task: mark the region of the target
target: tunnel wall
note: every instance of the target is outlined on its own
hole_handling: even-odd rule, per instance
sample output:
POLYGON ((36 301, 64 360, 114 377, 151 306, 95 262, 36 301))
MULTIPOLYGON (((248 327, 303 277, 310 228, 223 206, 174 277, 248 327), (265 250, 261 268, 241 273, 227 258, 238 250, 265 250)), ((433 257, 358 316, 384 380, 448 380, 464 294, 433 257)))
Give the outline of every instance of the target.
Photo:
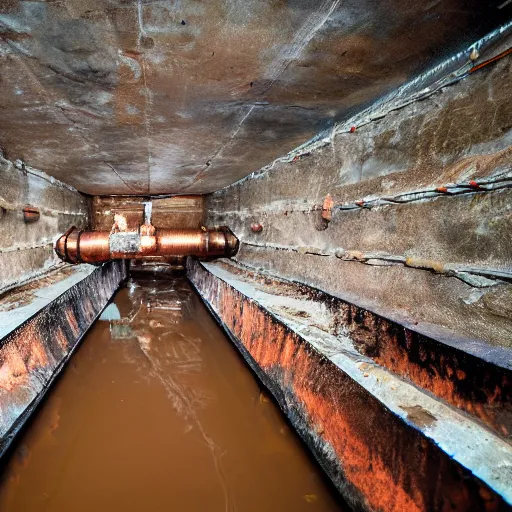
POLYGON ((26 168, 20 163, 16 166, 10 161, 0 157, 0 220, 2 227, 0 234, 0 293, 63 264, 53 252, 53 242, 73 224, 80 228, 87 227, 89 214, 89 201, 87 197, 57 180, 33 169, 26 168), (29 205, 39 209, 39 220, 28 223, 24 220, 23 209, 29 205))
MULTIPOLYGON (((204 196, 176 196, 167 198, 152 198, 152 224, 158 228, 167 229, 173 229, 177 228, 184 229, 196 229, 202 226, 204 221, 204 196)), ((144 203, 147 199, 143 197, 97 197, 92 198, 92 222, 94 230, 103 231, 110 231, 114 222, 114 214, 124 215, 129 230, 137 230, 144 221, 144 203)))
MULTIPOLYGON (((217 318, 247 362, 271 393, 285 414, 346 500, 357 511, 487 511, 511 510, 505 502, 512 503, 512 495, 506 481, 512 459, 509 443, 490 433, 486 426, 433 397, 431 392, 420 389, 422 383, 412 383, 379 360, 365 354, 359 343, 364 330, 368 340, 374 336, 385 342, 404 338, 414 354, 416 348, 424 356, 419 363, 426 372, 435 373, 432 350, 453 374, 463 370, 447 351, 435 346, 434 340, 420 339, 411 331, 399 325, 385 325, 385 320, 372 317, 371 313, 334 301, 310 287, 272 278, 228 261, 198 262, 189 259, 187 263, 189 277, 208 307, 217 318)), ((490 404, 495 412, 507 415, 507 405, 490 404)), ((509 377, 503 374, 498 380, 507 385, 509 377)), ((486 371, 483 364, 478 374, 486 371)))
MULTIPOLYGON (((79 342, 105 306, 127 274, 125 262, 113 261, 96 268, 84 264, 84 277, 70 287, 61 291, 55 298, 33 313, 27 320, 0 339, 0 456, 4 453, 19 430, 42 398, 73 352, 79 342)), ((49 292, 43 288, 37 291, 35 295, 41 297, 47 297, 49 292)), ((31 290, 27 290, 25 298, 31 295, 31 290)), ((11 314, 16 314, 16 310, 11 310, 11 314)), ((27 300, 33 301, 35 296, 27 300)), ((62 286, 58 283, 52 286, 62 286)))
MULTIPOLYGON (((227 188, 207 196, 207 224, 227 224, 241 241, 241 249, 235 260, 248 267, 307 284, 453 344, 480 343, 512 347, 512 287, 510 283, 512 264, 511 168, 512 154, 512 56, 508 56, 420 101, 404 99, 399 109, 374 108, 372 116, 357 115, 323 140, 302 148, 227 188), (255 233, 250 227, 259 223, 255 233)), ((512 37, 502 42, 502 49, 512 46, 512 37)))

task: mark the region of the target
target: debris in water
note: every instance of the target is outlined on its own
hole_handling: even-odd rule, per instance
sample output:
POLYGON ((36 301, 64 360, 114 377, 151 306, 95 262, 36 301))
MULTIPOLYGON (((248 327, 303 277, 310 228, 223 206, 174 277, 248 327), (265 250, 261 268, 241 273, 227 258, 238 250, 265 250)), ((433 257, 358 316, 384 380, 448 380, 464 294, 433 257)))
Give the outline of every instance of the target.
POLYGON ((310 504, 317 502, 318 498, 317 495, 313 494, 306 494, 304 497, 304 498, 307 503, 312 503, 310 504))

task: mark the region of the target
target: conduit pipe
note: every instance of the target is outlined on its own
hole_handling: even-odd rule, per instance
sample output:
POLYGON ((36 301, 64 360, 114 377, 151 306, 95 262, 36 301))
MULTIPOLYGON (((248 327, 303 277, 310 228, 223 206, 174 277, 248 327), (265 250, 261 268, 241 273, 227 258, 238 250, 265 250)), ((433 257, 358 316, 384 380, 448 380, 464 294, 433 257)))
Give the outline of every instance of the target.
POLYGON ((143 260, 147 258, 176 256, 219 257, 230 257, 236 254, 239 244, 238 240, 228 228, 221 228, 213 230, 201 229, 157 229, 150 225, 145 224, 140 227, 139 231, 110 232, 82 231, 73 226, 56 241, 55 251, 60 258, 69 263, 102 263, 114 259, 136 259, 143 260))

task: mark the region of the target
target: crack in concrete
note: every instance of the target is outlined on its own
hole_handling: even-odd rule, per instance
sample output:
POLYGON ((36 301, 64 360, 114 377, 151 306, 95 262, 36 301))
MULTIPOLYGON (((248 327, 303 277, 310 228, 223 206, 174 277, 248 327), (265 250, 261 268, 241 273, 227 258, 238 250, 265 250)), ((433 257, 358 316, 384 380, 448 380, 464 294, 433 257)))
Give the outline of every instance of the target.
POLYGON ((116 175, 131 192, 136 193, 138 192, 128 184, 120 175, 112 165, 106 162, 105 163, 116 175))
POLYGON ((146 33, 143 24, 143 11, 142 0, 138 0, 137 4, 138 26, 139 32, 137 44, 140 52, 141 52, 141 65, 144 88, 144 126, 146 134, 147 164, 147 191, 149 195, 151 192, 151 165, 152 161, 151 142, 151 120, 152 98, 152 93, 148 87, 146 69, 146 60, 144 52, 142 48, 142 38, 146 36, 146 33))
POLYGON ((290 50, 285 50, 279 57, 273 60, 267 70, 267 77, 270 81, 269 85, 260 95, 266 94, 294 60, 298 60, 304 50, 330 17, 339 4, 341 0, 326 0, 320 6, 316 12, 310 16, 297 32, 292 42, 289 46, 290 50))
MULTIPOLYGON (((286 51, 284 56, 280 55, 272 61, 266 73, 270 83, 258 96, 262 96, 266 94, 294 60, 298 59, 306 47, 330 17, 339 4, 341 0, 326 0, 318 9, 301 27, 290 44, 291 50, 286 51)), ((183 192, 194 185, 204 174, 213 162, 232 141, 237 135, 243 124, 250 115, 255 107, 260 105, 253 104, 237 125, 226 142, 220 148, 208 161, 208 163, 193 179, 190 184, 183 188, 183 192)), ((293 105, 290 107, 304 108, 293 105)))

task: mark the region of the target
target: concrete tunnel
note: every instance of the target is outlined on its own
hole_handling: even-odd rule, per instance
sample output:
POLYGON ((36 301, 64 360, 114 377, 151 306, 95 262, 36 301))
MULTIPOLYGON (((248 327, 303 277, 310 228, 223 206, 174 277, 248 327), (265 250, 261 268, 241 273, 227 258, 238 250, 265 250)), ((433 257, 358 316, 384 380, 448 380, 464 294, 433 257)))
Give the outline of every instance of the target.
POLYGON ((503 511, 512 509, 512 8, 511 0, 409 2, 402 0, 0 0, 0 511, 5 512, 61 511, 296 512, 307 511, 422 512, 503 511))

